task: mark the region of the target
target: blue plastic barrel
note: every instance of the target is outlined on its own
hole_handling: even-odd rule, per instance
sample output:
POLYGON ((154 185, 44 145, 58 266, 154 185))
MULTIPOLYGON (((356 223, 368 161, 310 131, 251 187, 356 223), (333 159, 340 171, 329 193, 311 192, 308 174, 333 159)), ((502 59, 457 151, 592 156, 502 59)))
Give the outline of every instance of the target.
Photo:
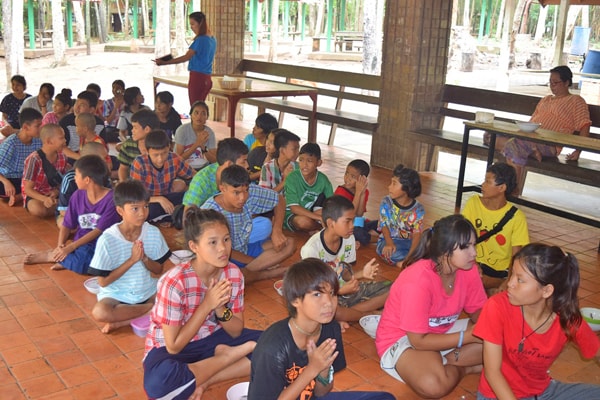
POLYGON ((578 26, 574 28, 571 45, 570 54, 580 56, 586 54, 588 51, 589 40, 590 34, 590 27, 585 27, 578 26))
POLYGON ((586 57, 582 70, 583 73, 600 74, 600 51, 596 50, 589 50, 586 57))

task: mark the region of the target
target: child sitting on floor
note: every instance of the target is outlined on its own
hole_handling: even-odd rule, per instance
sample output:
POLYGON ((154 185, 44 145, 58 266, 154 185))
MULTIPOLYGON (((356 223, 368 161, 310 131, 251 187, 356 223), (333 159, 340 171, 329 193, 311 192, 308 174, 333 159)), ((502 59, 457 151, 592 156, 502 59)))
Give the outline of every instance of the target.
POLYGON ((379 212, 379 228, 381 232, 376 249, 378 255, 391 265, 402 266, 402 260, 416 247, 423 229, 424 208, 416 199, 421 193, 421 184, 419 175, 415 170, 406 168, 401 164, 394 169, 389 188, 389 195, 382 200, 379 212))
POLYGON ((261 169, 259 185, 276 191, 282 194, 284 187, 286 178, 290 173, 298 168, 297 157, 298 159, 300 144, 300 137, 289 131, 284 129, 277 129, 270 133, 267 140, 267 148, 272 136, 274 150, 274 154, 271 160, 265 162, 261 169))
POLYGON ((196 256, 191 260, 178 265, 166 273, 159 281, 156 302, 150 315, 151 323, 146 339, 144 361, 144 387, 149 398, 190 399, 199 399, 205 389, 211 384, 230 379, 248 376, 250 369, 249 356, 262 332, 244 328, 244 278, 237 266, 229 262, 231 243, 229 227, 223 215, 213 210, 201 210, 192 205, 185 213, 184 222, 185 237, 188 247, 196 256))
POLYGON ((253 353, 248 396, 248 400, 275 399, 279 398, 292 399, 310 399, 314 398, 334 400, 393 400, 394 396, 386 392, 357 392, 349 391, 330 393, 334 385, 334 373, 344 369, 346 363, 340 325, 332 321, 337 307, 338 280, 334 271, 321 261, 315 258, 309 258, 298 262, 290 267, 285 276, 283 284, 283 295, 289 313, 289 317, 275 323, 263 333, 253 353))
POLYGON ((102 333, 108 333, 115 329, 129 324, 131 320, 148 312, 153 306, 157 280, 152 274, 161 274, 163 270, 162 265, 170 257, 171 253, 159 229, 147 223, 149 194, 141 182, 133 180, 118 183, 114 190, 114 202, 118 213, 124 220, 105 230, 97 241, 95 253, 91 261, 88 273, 97 276, 100 289, 97 297, 98 301, 92 310, 92 316, 96 321, 107 323, 102 329, 102 333))
POLYGON ((364 316, 382 308, 388 295, 391 281, 374 281, 378 272, 378 265, 373 257, 360 271, 353 272, 351 265, 356 262, 356 245, 353 233, 353 223, 355 216, 353 204, 347 199, 341 196, 335 195, 325 200, 323 205, 322 216, 325 228, 311 236, 301 250, 301 258, 315 257, 321 260, 333 268, 337 274, 340 287, 338 294, 338 307, 336 313, 336 320, 354 322, 364 316))
POLYGON ((367 221, 364 217, 369 196, 368 183, 368 176, 370 172, 370 165, 364 160, 357 159, 351 161, 346 168, 344 176, 344 184, 337 187, 334 193, 336 195, 340 195, 348 199, 353 203, 355 212, 357 218, 354 225, 354 236, 361 245, 365 245, 371 242, 371 232, 376 232, 378 221, 367 221))
POLYGON ((86 274, 91 260, 94 254, 97 239, 103 231, 118 222, 120 218, 116 211, 113 200, 112 190, 104 186, 108 175, 108 170, 104 161, 96 155, 87 155, 80 158, 75 164, 75 181, 79 190, 72 194, 62 225, 59 230, 57 246, 53 251, 27 255, 24 261, 25 264, 33 264, 55 262, 51 270, 59 270, 68 269, 80 274, 86 274), (73 240, 68 244, 69 235, 75 230, 73 240))
POLYGON ((53 124, 46 124, 40 130, 40 138, 42 142, 42 148, 32 153, 25 159, 22 182, 22 192, 24 199, 24 206, 32 215, 43 218, 55 215, 59 189, 63 176, 67 169, 67 161, 62 151, 66 144, 64 133, 60 126, 53 124))

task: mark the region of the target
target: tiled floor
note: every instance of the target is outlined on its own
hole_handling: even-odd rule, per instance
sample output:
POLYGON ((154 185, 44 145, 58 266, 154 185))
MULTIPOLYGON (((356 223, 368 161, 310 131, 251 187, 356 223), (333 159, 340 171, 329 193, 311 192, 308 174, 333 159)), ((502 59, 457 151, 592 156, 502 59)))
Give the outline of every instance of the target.
MULTIPOLYGON (((5 202, 0 202, 0 399, 143 399, 141 360, 144 340, 134 335, 128 326, 108 335, 103 335, 89 314, 96 298, 84 289, 83 282, 86 278, 67 271, 51 272, 49 265, 23 266, 22 260, 25 253, 49 250, 56 244, 57 230, 53 220, 41 220, 31 217, 21 207, 9 208, 5 202)), ((582 306, 600 307, 600 264, 597 251, 600 230, 571 222, 526 208, 532 240, 556 244, 576 254, 581 266, 582 283, 580 293, 582 306)), ((355 324, 343 335, 348 368, 335 376, 336 390, 358 389, 391 391, 399 399, 416 399, 416 395, 407 387, 381 372, 372 340, 355 324)), ((248 327, 262 329, 287 315, 281 299, 272 287, 273 281, 261 281, 247 286, 245 319, 248 327)), ((423 173, 421 177, 424 188, 420 201, 426 206, 426 224, 452 212, 456 180, 433 173, 423 173)), ((562 380, 600 383, 600 367, 595 362, 582 360, 574 347, 570 345, 552 368, 552 374, 562 380)), ((323 168, 334 184, 341 183, 345 166, 350 159, 361 156, 349 151, 323 145, 324 161, 323 168)), ((376 213, 378 200, 387 193, 389 171, 374 167, 370 180, 371 198, 368 215, 376 213)), ((467 376, 446 399, 474 399, 478 376, 467 376)), ((227 389, 235 382, 226 382, 209 389, 203 398, 223 400, 227 389)), ((182 242, 179 231, 165 228, 164 233, 173 250, 182 242)), ((359 264, 374 256, 374 245, 359 249, 359 264)), ((399 271, 386 266, 381 275, 393 280, 399 271)), ((222 137, 224 127, 216 126, 222 137)), ((290 262, 298 258, 298 251, 290 262)))

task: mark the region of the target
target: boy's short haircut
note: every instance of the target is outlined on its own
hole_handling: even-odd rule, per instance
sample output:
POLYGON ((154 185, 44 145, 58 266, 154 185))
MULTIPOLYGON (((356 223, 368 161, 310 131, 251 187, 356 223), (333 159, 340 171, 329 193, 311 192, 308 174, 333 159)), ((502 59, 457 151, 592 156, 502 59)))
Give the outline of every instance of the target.
POLYGON ((268 134, 275 129, 277 129, 279 125, 277 119, 272 115, 268 113, 263 113, 258 116, 255 121, 255 125, 263 130, 264 134, 268 134))
POLYGON ((245 186, 249 186, 251 181, 249 175, 248 171, 244 168, 238 165, 231 165, 224 169, 221 174, 220 180, 222 184, 226 184, 235 188, 245 186))
POLYGON ((275 134, 274 145, 277 151, 287 146, 289 142, 300 142, 301 138, 295 134, 286 129, 276 129, 271 132, 275 134))
POLYGON ((24 108, 19 114, 19 122, 21 126, 32 123, 37 120, 42 120, 43 118, 42 114, 37 110, 33 108, 24 108))
POLYGON ((174 96, 168 91, 164 91, 157 93, 156 98, 160 100, 162 103, 169 104, 173 104, 174 102, 174 96))
POLYGON ((100 186, 104 186, 109 173, 106 163, 102 158, 97 155, 91 154, 80 157, 75 163, 73 168, 79 172, 82 178, 88 177, 95 183, 100 186))
POLYGON ((321 158, 321 150, 318 144, 316 143, 305 143, 300 149, 299 153, 300 155, 304 154, 316 157, 319 161, 321 158))
POLYGON ((63 132, 63 130, 61 126, 57 124, 51 124, 51 123, 45 125, 41 127, 39 135, 41 140, 43 144, 44 143, 49 139, 57 135, 57 132, 63 132))
POLYGON ((514 167, 506 163, 499 162, 493 164, 487 168, 486 172, 493 174, 495 177, 495 184, 500 185, 505 184, 506 186, 505 196, 510 195, 514 191, 517 186, 517 178, 516 171, 514 167))
POLYGON ((94 92, 86 90, 82 92, 77 95, 77 99, 79 99, 84 100, 88 102, 89 107, 94 108, 96 108, 98 101, 98 97, 94 92))
POLYGON ((76 122, 80 122, 82 124, 90 131, 95 131, 96 121, 95 117, 93 114, 89 113, 83 113, 76 116, 76 122))
POLYGON ((354 206, 352 202, 348 199, 342 196, 338 195, 334 195, 326 199, 323 204, 322 213, 322 219, 325 226, 327 226, 327 220, 331 219, 335 222, 347 211, 354 210, 354 206))
POLYGON ((148 203, 150 198, 150 194, 142 182, 134 179, 128 179, 130 180, 122 181, 115 186, 113 194, 115 206, 122 207, 127 204, 145 202, 143 203, 148 203))
POLYGON ((420 179, 418 172, 412 169, 403 167, 403 164, 398 164, 400 165, 396 166, 393 172, 393 176, 396 177, 402 186, 403 191, 406 192, 408 197, 413 199, 417 197, 421 194, 422 189, 420 179))
POLYGON ((144 130, 147 126, 152 130, 160 129, 160 122, 157 115, 152 111, 148 109, 143 109, 134 113, 131 118, 131 123, 138 123, 144 130))
POLYGON ((12 82, 10 83, 15 82, 20 83, 24 88, 25 90, 27 87, 26 80, 24 76, 20 75, 13 75, 10 80, 12 82))
POLYGON ((209 114, 209 108, 207 104, 204 101, 198 100, 191 105, 190 110, 190 115, 193 113, 195 108, 200 107, 204 108, 208 118, 209 114))
POLYGON ((360 159, 356 159, 351 161, 348 165, 350 167, 357 169, 362 176, 368 177, 368 176, 370 172, 370 168, 369 164, 365 161, 360 159))
POLYGON ((157 150, 161 150, 170 147, 170 141, 166 133, 162 130, 152 130, 146 137, 145 141, 145 145, 148 150, 152 149, 157 150))
POLYGON ((81 156, 88 155, 96 155, 102 157, 105 153, 109 153, 104 144, 97 142, 86 142, 81 149, 80 154, 81 156))
POLYGON ((306 258, 294 264, 286 271, 283 282, 283 294, 290 317, 295 317, 297 314, 297 309, 291 304, 297 299, 303 299, 306 294, 313 291, 318 291, 323 292, 326 284, 330 285, 335 295, 337 295, 339 288, 339 283, 335 270, 319 259, 315 258, 306 258))
POLYGON ((244 142, 237 138, 227 138, 218 142, 217 147, 216 157, 218 165, 222 165, 229 160, 235 164, 239 157, 248 154, 249 151, 248 148, 244 142))
POLYGON ((91 83, 87 85, 86 90, 94 92, 99 98, 101 94, 101 88, 98 84, 94 83, 91 83))

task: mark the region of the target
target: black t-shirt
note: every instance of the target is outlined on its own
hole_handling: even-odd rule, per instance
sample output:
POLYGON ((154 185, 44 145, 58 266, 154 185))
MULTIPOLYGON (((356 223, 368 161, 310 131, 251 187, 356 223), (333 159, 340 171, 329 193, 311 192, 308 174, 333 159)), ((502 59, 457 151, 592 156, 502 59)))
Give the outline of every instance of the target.
MULTIPOLYGON (((271 400, 277 398, 281 392, 297 378, 308 364, 308 356, 305 350, 298 349, 294 341, 288 323, 289 319, 284 319, 273 324, 262 334, 252 354, 251 375, 248 396, 248 400, 271 400)), ((318 346, 328 338, 336 339, 336 349, 339 353, 333 364, 335 373, 347 367, 344 352, 340 326, 338 322, 334 321, 327 324, 322 325, 322 331, 316 345, 318 346)), ((314 378, 298 399, 311 399, 315 383, 314 378)))

